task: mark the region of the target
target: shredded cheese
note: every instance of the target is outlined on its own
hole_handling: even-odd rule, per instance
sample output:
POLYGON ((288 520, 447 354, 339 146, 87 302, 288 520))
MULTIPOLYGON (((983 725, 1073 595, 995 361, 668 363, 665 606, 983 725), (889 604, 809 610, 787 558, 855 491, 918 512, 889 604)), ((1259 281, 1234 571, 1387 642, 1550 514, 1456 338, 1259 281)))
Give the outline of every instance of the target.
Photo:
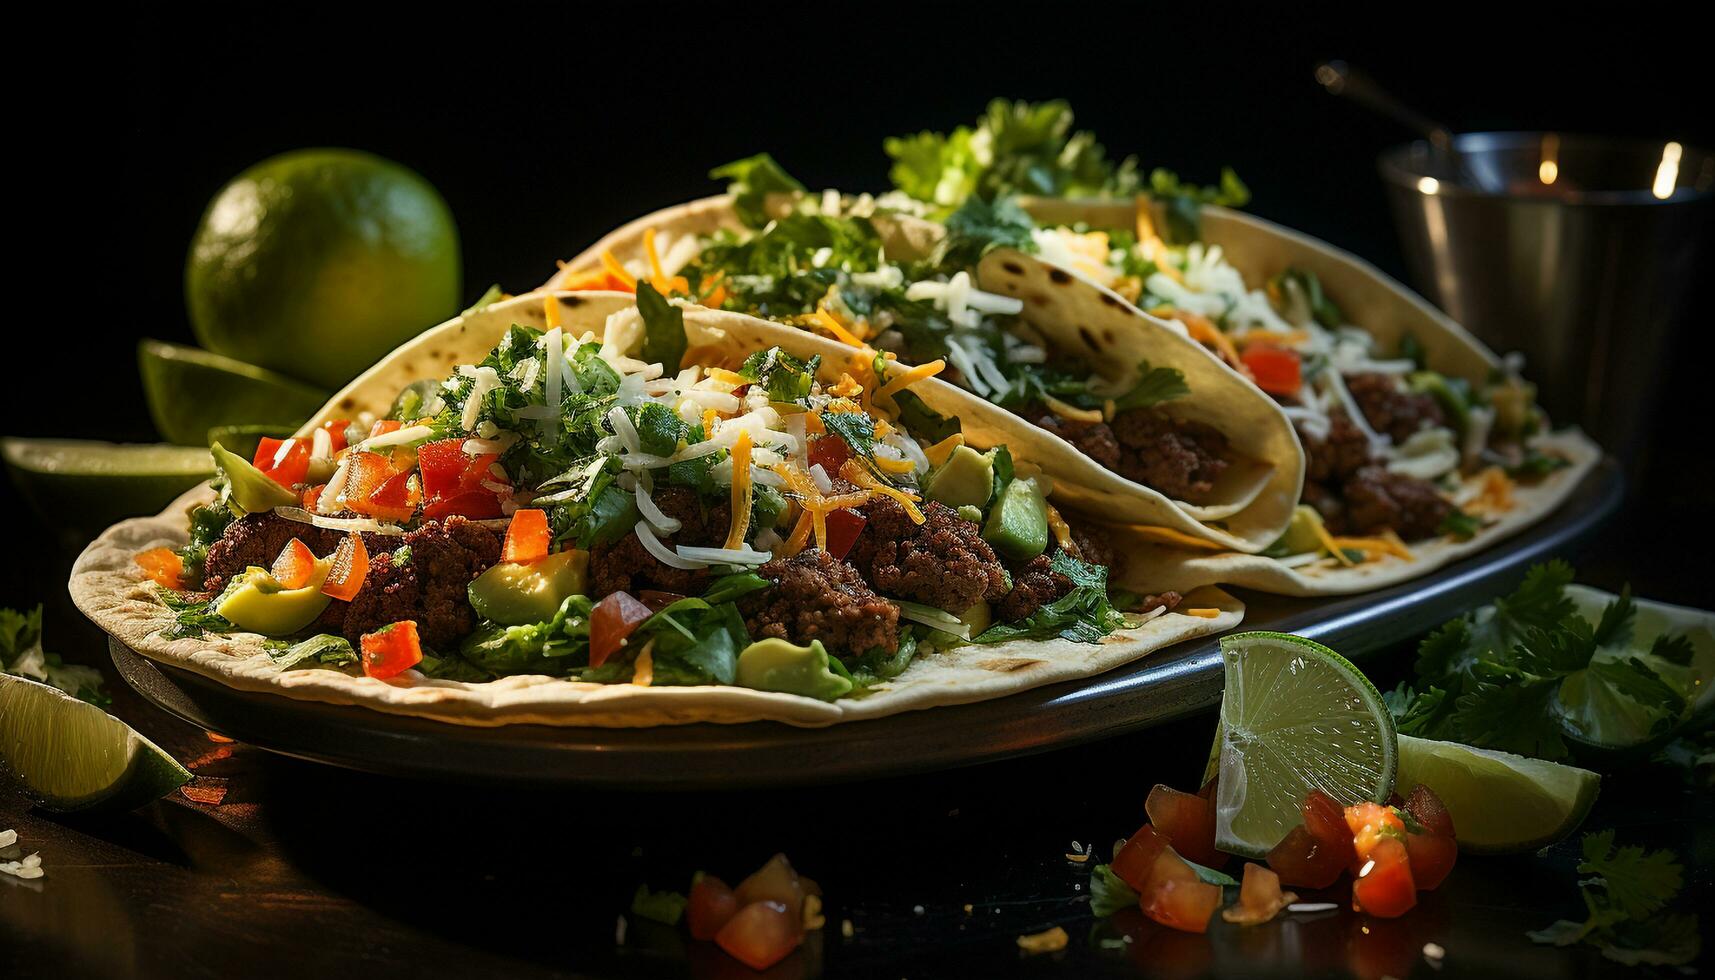
POLYGON ((862 488, 891 497, 899 503, 912 521, 916 524, 923 524, 926 519, 916 505, 918 497, 892 487, 877 479, 861 464, 855 459, 848 459, 841 469, 841 475, 850 482, 862 488))
POLYGON ((782 548, 783 553, 789 557, 797 554, 803 550, 813 529, 813 512, 806 508, 802 512, 791 534, 782 548))
POLYGON ((652 661, 652 653, 653 637, 639 653, 634 663, 634 671, 631 683, 638 686, 651 686, 653 674, 652 661))
POLYGON ((1060 549, 1073 557, 1083 559, 1080 550, 1072 539, 1069 526, 1055 507, 1050 503, 1045 502, 1048 525, 1055 538, 1056 543, 1060 549))
POLYGON ((1356 563, 1347 555, 1337 539, 1328 532, 1320 519, 1311 522, 1318 539, 1326 550, 1344 566, 1353 567, 1356 563))
POLYGON ((1056 415, 1066 419, 1087 423, 1099 423, 1104 421, 1103 411, 1095 409, 1079 409, 1044 393, 1043 399, 1045 406, 1056 415))
POLYGON ((843 343, 856 347, 863 347, 863 341, 849 330, 825 307, 818 307, 814 315, 816 322, 843 343))
POLYGON ((1211 619, 1218 618, 1222 612, 1217 608, 1201 607, 1189 608, 1182 611, 1184 615, 1190 616, 1198 618, 1211 619))
POLYGON ((1194 548, 1215 551, 1225 551, 1225 546, 1211 541, 1193 536, 1171 528, 1152 526, 1139 526, 1130 529, 1129 533, 1136 537, 1152 542, 1170 546, 1194 548))
POLYGON ((728 550, 742 548, 749 523, 752 499, 751 460, 752 440, 748 430, 741 431, 731 451, 732 471, 731 496, 732 523, 723 547, 728 550))
POLYGON ((601 264, 608 274, 622 283, 626 290, 635 291, 636 280, 610 251, 603 251, 601 258, 601 264))
POLYGON ((965 440, 962 433, 954 433, 943 440, 924 450, 927 459, 935 466, 941 466, 956 448, 965 445, 965 440))
MULTIPOLYGON (((1369 555, 1385 554, 1394 556, 1406 561, 1412 561, 1415 556, 1391 528, 1378 536, 1350 537, 1334 537, 1330 540, 1341 549, 1350 549, 1362 551, 1369 555)), ((1336 554, 1343 553, 1337 550, 1336 554)))
POLYGON ((560 305, 556 297, 551 294, 544 298, 545 325, 550 329, 561 327, 560 305))
POLYGON ((946 368, 946 362, 942 359, 937 359, 908 370, 887 381, 875 395, 884 398, 889 397, 921 380, 938 375, 946 368))
POLYGON ((874 458, 876 465, 885 472, 896 474, 907 474, 915 471, 915 465, 908 459, 898 459, 882 455, 878 453, 874 458))

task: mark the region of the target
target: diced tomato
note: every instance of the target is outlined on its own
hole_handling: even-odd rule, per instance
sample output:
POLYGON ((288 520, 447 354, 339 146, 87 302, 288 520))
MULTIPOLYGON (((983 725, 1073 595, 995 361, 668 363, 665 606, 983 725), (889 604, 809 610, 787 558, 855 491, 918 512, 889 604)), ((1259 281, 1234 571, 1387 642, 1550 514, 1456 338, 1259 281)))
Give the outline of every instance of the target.
POLYGON ((826 516, 827 535, 826 549, 830 556, 837 560, 843 560, 850 551, 861 534, 867 522, 867 518, 856 511, 845 509, 837 509, 829 512, 826 516))
POLYGON ((368 437, 373 438, 379 435, 399 430, 402 426, 402 422, 398 420, 386 419, 378 419, 373 423, 368 437))
POLYGON ((1355 853, 1352 849, 1352 832, 1346 823, 1344 807, 1321 790, 1315 789, 1308 794, 1301 808, 1305 823, 1305 828, 1312 838, 1327 849, 1338 853, 1349 867, 1355 862, 1355 853))
POLYGON ((652 614, 648 607, 625 591, 619 591, 606 596, 593 607, 590 622, 590 667, 600 667, 623 646, 626 639, 637 627, 652 614))
POLYGON ((262 437, 252 463, 255 467, 276 482, 288 488, 303 483, 310 463, 310 440, 294 438, 284 440, 262 437))
POLYGON ((1289 395, 1297 394, 1302 387, 1301 362, 1297 352, 1266 343, 1252 343, 1245 348, 1241 355, 1241 361, 1259 388, 1272 394, 1289 395))
POLYGON ((479 490, 436 497, 425 506, 423 515, 426 520, 442 520, 455 515, 474 520, 494 519, 502 516, 500 501, 495 495, 487 491, 479 490))
POLYGON ((271 573, 272 577, 288 590, 303 588, 314 574, 316 558, 307 545, 297 537, 293 537, 284 547, 272 564, 271 573))
POLYGON ((1290 902, 1295 900, 1296 896, 1282 891, 1280 878, 1277 873, 1260 864, 1248 863, 1244 867, 1239 903, 1223 911, 1222 916, 1225 921, 1243 925, 1255 925, 1270 921, 1290 902))
POLYGON ((1218 777, 1208 780, 1199 790, 1197 795, 1212 804, 1216 797, 1218 790, 1218 777))
POLYGON ((318 427, 327 432, 330 440, 330 457, 347 447, 346 430, 351 424, 349 419, 332 419, 318 427))
POLYGON ((638 597, 650 610, 657 612, 678 601, 687 597, 677 593, 654 590, 641 590, 638 597))
POLYGON ((551 537, 546 511, 540 509, 524 508, 514 513, 505 536, 501 560, 505 562, 526 563, 538 561, 547 556, 551 537))
POLYGON ((345 460, 347 468, 347 478, 340 495, 341 502, 346 506, 361 513, 366 513, 367 502, 373 493, 395 473, 388 458, 376 453, 361 451, 347 453, 345 460))
POLYGON ((1184 932, 1205 933, 1210 919, 1222 902, 1222 890, 1220 886, 1202 882, 1193 878, 1190 882, 1178 878, 1151 883, 1149 893, 1143 896, 1140 904, 1146 916, 1161 924, 1184 932))
POLYGON ((1146 824, 1125 841, 1115 856, 1109 868, 1134 890, 1141 893, 1155 864, 1157 857, 1167 848, 1167 840, 1146 824))
POLYGON ((1215 817, 1213 804, 1200 796, 1181 792, 1158 783, 1151 791, 1146 800, 1145 809, 1155 830, 1166 837, 1176 852, 1189 860, 1209 867, 1218 868, 1226 864, 1230 857, 1215 850, 1215 817))
POLYGON ((717 944, 731 956, 755 970, 764 970, 783 959, 796 948, 802 937, 784 904, 774 901, 761 901, 742 907, 715 936, 717 944))
POLYGON ((366 548, 360 535, 354 532, 347 535, 332 555, 330 570, 321 591, 332 598, 347 601, 353 599, 361 589, 369 569, 369 559, 366 548))
POLYGON ((1418 784, 1412 790, 1401 807, 1431 833, 1451 838, 1456 836, 1453 820, 1450 813, 1434 791, 1424 784, 1418 784))
POLYGON ((801 930, 800 918, 805 894, 803 884, 785 855, 780 852, 739 884, 733 893, 740 908, 761 901, 774 901, 784 905, 795 930, 801 930))
POLYGON ((179 555, 171 549, 164 547, 157 547, 138 554, 134 560, 142 569, 147 577, 162 587, 177 591, 182 589, 183 563, 179 555))
POLYGON ((471 461, 471 457, 464 453, 462 446, 464 440, 455 438, 426 443, 418 448, 418 469, 422 478, 422 485, 425 496, 433 498, 459 488, 461 478, 471 461))
POLYGON ((1416 889, 1406 845, 1399 839, 1383 836, 1375 842, 1353 885, 1354 906, 1358 911, 1381 918, 1395 918, 1410 910, 1416 903, 1416 889))
POLYGON ((812 438, 809 443, 808 456, 811 465, 821 465, 826 473, 832 476, 838 473, 846 461, 852 458, 852 451, 844 439, 836 435, 825 435, 812 438))
POLYGON ((1364 802, 1345 808, 1345 820, 1353 839, 1353 843, 1356 859, 1360 864, 1370 859, 1375 848, 1385 839, 1402 841, 1405 835, 1404 823, 1390 807, 1376 803, 1364 802))
POLYGON ((466 491, 485 489, 483 483, 492 483, 510 484, 506 477, 493 473, 493 468, 499 457, 495 454, 485 454, 471 457, 460 477, 459 490, 466 491))
POLYGON ((1165 846, 1157 855, 1148 875, 1144 880, 1140 891, 1146 894, 1153 887, 1167 881, 1195 882, 1200 880, 1195 870, 1169 846, 1165 846))
POLYGON ((1266 856, 1267 865, 1278 874, 1283 882, 1293 886, 1320 889, 1332 885, 1351 866, 1349 838, 1344 851, 1331 849, 1311 835, 1303 826, 1295 826, 1266 856))
POLYGON ((359 507, 354 503, 352 507, 381 520, 406 521, 415 513, 421 497, 412 472, 397 472, 381 484, 359 507))
POLYGON ((734 892, 723 880, 712 876, 703 875, 693 884, 688 897, 687 913, 689 929, 693 938, 700 941, 712 940, 738 911, 738 902, 734 892))
POLYGON ((374 632, 362 635, 360 642, 363 670, 367 676, 383 679, 393 677, 421 662, 422 652, 416 621, 404 620, 384 626, 374 632))
POLYGON ((301 502, 304 509, 313 513, 317 512, 317 508, 321 494, 326 488, 326 484, 319 484, 314 486, 307 487, 301 497, 301 502))

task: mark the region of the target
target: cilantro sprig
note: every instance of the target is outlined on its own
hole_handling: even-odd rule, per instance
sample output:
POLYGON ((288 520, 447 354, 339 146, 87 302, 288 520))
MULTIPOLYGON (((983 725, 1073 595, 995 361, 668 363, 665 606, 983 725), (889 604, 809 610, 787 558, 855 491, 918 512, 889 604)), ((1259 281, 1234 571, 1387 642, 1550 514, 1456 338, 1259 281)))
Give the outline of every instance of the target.
POLYGON ((1646 850, 1639 845, 1616 846, 1614 830, 1586 834, 1582 841, 1582 859, 1576 869, 1587 877, 1578 881, 1588 913, 1584 922, 1561 920, 1528 934, 1534 942, 1564 946, 1582 942, 1600 949, 1605 957, 1627 965, 1685 965, 1695 960, 1702 949, 1697 915, 1667 910, 1683 886, 1683 869, 1670 850, 1646 850))

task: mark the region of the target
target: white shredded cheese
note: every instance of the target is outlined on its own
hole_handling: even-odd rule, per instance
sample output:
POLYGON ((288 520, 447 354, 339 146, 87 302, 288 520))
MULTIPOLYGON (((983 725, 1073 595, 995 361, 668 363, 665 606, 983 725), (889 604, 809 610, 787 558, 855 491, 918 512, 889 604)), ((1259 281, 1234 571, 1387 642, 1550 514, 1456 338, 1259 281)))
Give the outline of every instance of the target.
POLYGON ((696 547, 680 545, 676 549, 678 554, 685 559, 711 564, 746 565, 760 565, 772 559, 772 552, 754 550, 748 546, 737 549, 729 549, 709 547, 696 547))
POLYGON ((402 527, 392 524, 379 522, 369 518, 335 518, 311 513, 301 508, 281 506, 273 509, 274 513, 285 519, 328 529, 372 533, 386 535, 402 535, 406 533, 402 527))
POLYGON ((683 558, 655 536, 647 521, 640 519, 634 527, 634 532, 642 546, 654 556, 668 566, 683 570, 691 570, 707 567, 708 563, 683 558))

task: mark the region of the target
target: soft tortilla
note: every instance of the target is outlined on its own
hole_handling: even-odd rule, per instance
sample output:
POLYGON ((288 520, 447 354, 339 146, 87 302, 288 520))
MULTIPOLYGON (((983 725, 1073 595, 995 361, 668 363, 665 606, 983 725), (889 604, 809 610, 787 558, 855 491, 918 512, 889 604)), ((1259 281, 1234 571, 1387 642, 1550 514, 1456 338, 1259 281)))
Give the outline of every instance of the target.
MULTIPOLYGON (((1103 371, 1119 389, 1130 383, 1140 361, 1181 369, 1193 393, 1162 407, 1172 416, 1207 422, 1227 436, 1236 455, 1231 468, 1206 499, 1180 502, 1100 466, 1063 438, 952 384, 913 387, 938 412, 962 417, 967 439, 982 449, 999 442, 1028 447, 1033 461, 1061 484, 1063 500, 1080 509, 1126 521, 1169 527, 1230 549, 1254 553, 1268 546, 1285 530, 1301 490, 1305 461, 1295 431, 1281 408, 1176 327, 1148 315, 1106 289, 1034 257, 1004 249, 985 258, 978 270, 982 288, 1026 299, 1025 317, 1034 327, 1074 354, 1092 353, 1079 336, 1093 335, 1101 347, 1093 361, 1119 364, 1119 371, 1103 371)), ((657 254, 666 254, 687 237, 698 238, 721 230, 743 232, 730 195, 719 195, 664 209, 635 220, 609 234, 563 265, 543 288, 560 289, 577 274, 600 268, 602 253, 611 252, 621 263, 644 259, 644 234, 655 231, 657 254)), ((915 218, 875 219, 893 256, 924 254, 941 232, 939 226, 915 218)))
MULTIPOLYGON (((279 670, 262 647, 263 637, 248 632, 169 640, 161 634, 176 621, 133 560, 140 551, 159 546, 179 547, 187 540, 186 508, 213 498, 206 487, 186 494, 157 516, 127 520, 105 531, 74 564, 69 591, 81 611, 107 632, 148 657, 207 676, 235 688, 478 726, 531 723, 574 726, 635 727, 698 722, 733 723, 767 720, 814 727, 937 706, 985 700, 1047 684, 1095 675, 1174 643, 1231 629, 1242 620, 1243 604, 1216 588, 1189 593, 1182 608, 1217 609, 1213 618, 1168 613, 1090 645, 1057 639, 964 647, 919 658, 902 676, 876 687, 867 697, 831 703, 792 695, 729 687, 649 687, 593 684, 540 676, 515 676, 481 684, 408 677, 383 681, 324 669, 279 670)), ((399 389, 413 380, 447 374, 452 365, 475 361, 497 344, 513 322, 542 327, 546 295, 538 293, 499 303, 427 331, 347 386, 306 427, 363 411, 385 411, 399 389)), ((689 308, 686 320, 702 341, 749 349, 776 342, 800 354, 850 355, 849 349, 803 332, 738 315, 689 308)), ((578 294, 559 297, 565 326, 574 333, 600 332, 607 315, 632 304, 624 294, 578 294)))

